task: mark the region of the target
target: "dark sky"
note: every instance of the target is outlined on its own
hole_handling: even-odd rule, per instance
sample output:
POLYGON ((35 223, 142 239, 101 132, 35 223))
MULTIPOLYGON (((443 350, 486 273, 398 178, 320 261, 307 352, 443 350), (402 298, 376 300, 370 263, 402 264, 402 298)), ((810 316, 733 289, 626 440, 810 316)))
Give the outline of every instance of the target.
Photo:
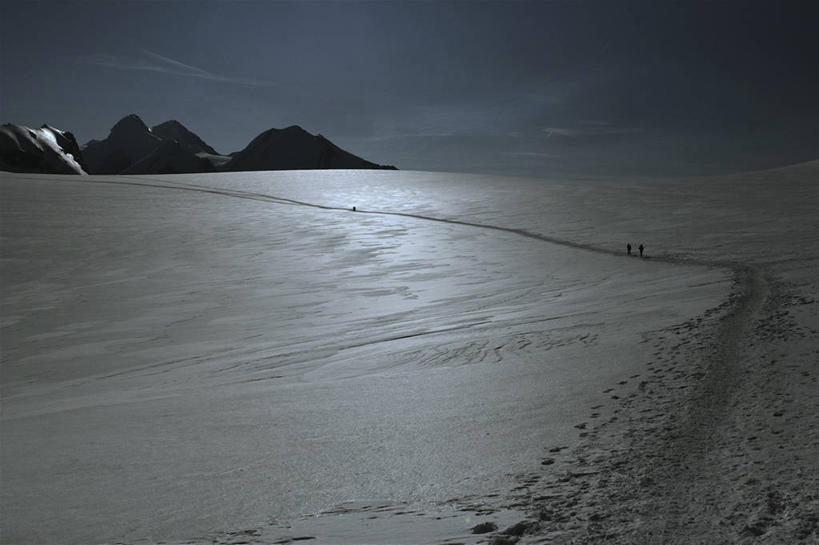
POLYGON ((93 2, 2 1, 0 21, 0 121, 37 126, 45 122, 74 132, 80 142, 105 137, 113 123, 128 113, 138 113, 149 126, 176 118, 222 153, 239 150, 264 129, 298 124, 365 158, 401 168, 576 177, 705 174, 776 166, 819 157, 819 12, 814 1, 714 2, 627 1, 521 2, 93 2))

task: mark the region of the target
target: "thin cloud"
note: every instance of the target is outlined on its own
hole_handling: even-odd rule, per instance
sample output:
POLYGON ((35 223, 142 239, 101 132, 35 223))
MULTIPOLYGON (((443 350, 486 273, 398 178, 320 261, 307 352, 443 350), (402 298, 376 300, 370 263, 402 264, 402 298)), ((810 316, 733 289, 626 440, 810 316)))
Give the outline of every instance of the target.
POLYGON ((390 141, 396 141, 404 139, 444 138, 455 136, 455 132, 419 132, 415 133, 410 132, 406 133, 397 133, 364 137, 364 140, 373 142, 390 141))
POLYGON ((137 56, 120 56, 103 53, 90 54, 71 58, 72 61, 77 63, 126 70, 145 71, 170 74, 174 75, 242 85, 266 87, 273 87, 273 83, 261 81, 223 76, 144 49, 137 56))
POLYGON ((587 123, 587 126, 578 128, 554 127, 545 127, 540 130, 545 133, 549 138, 553 136, 564 137, 600 136, 609 135, 631 134, 643 132, 643 129, 611 126, 600 122, 587 123))
POLYGON ((181 62, 174 59, 157 54, 148 50, 142 50, 142 53, 148 57, 160 71, 182 75, 222 81, 229 79, 217 75, 207 71, 181 62))
POLYGON ((560 158, 561 156, 557 154, 545 152, 525 151, 514 151, 510 152, 505 152, 502 154, 515 157, 544 158, 549 159, 560 158))

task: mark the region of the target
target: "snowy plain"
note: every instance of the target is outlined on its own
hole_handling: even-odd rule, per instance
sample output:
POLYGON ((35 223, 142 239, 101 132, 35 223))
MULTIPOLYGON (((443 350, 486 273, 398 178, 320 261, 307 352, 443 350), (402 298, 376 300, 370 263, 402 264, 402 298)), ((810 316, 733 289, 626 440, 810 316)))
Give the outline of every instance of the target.
MULTIPOLYGON (((790 439, 788 466, 809 486, 816 440, 816 354, 817 162, 767 172, 688 180, 567 182, 442 173, 374 171, 305 171, 159 176, 62 176, 0 173, 2 412, 1 419, 2 543, 269 542, 309 536, 312 542, 434 543, 483 539, 469 530, 480 521, 495 521, 499 527, 530 517, 523 539, 546 535, 554 541, 595 534, 596 519, 583 509, 587 491, 610 485, 596 481, 573 487, 578 465, 591 464, 602 474, 633 437, 657 425, 640 421, 645 390, 670 388, 661 401, 702 420, 720 414, 708 429, 736 430, 734 419, 753 385, 742 372, 715 378, 736 405, 725 407, 701 385, 722 362, 768 362, 771 350, 801 382, 782 384, 784 398, 799 406, 783 434, 755 439, 763 454, 790 439), (562 517, 544 516, 551 498, 574 500, 562 517), (646 258, 625 256, 625 243, 646 244, 646 258), (801 336, 764 338, 765 325, 801 336), (726 355, 708 344, 715 339, 734 346, 726 355), (662 374, 652 366, 674 360, 675 371, 662 374)), ((669 516, 641 503, 632 507, 677 538, 682 535, 669 516)), ((728 439, 729 431, 707 438, 684 421, 682 434, 705 445, 728 439)), ((734 530, 718 522, 689 530, 696 538, 734 530)), ((652 542, 642 525, 618 528, 634 542, 652 542)), ((791 536, 805 530, 790 519, 764 527, 769 538, 779 524, 791 536)), ((764 472, 750 463, 725 469, 741 475, 764 472)), ((775 514, 803 518, 804 502, 775 514)), ((754 534, 754 522, 742 520, 736 531, 754 534)), ((673 438, 654 438, 651 445, 674 445, 673 438)), ((701 485, 714 487, 711 476, 700 471, 701 485)))

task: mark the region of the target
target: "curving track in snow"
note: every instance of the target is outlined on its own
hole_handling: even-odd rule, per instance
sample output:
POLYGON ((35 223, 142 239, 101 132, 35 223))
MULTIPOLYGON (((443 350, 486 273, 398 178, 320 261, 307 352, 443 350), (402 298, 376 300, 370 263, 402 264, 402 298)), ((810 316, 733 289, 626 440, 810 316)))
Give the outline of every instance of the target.
MULTIPOLYGON (((660 255, 646 259, 645 263, 659 262, 687 266, 702 266, 732 271, 735 288, 730 297, 703 326, 692 327, 686 335, 700 335, 700 341, 685 354, 703 362, 694 380, 689 379, 679 388, 689 388, 683 402, 671 407, 677 411, 660 441, 648 437, 638 438, 635 444, 646 452, 630 452, 625 459, 612 451, 605 452, 607 458, 597 471, 569 472, 573 476, 557 486, 560 496, 573 498, 574 505, 558 504, 559 509, 578 509, 595 501, 589 490, 600 492, 600 481, 571 490, 583 476, 617 471, 623 475, 615 494, 609 496, 610 510, 632 521, 617 530, 635 543, 683 543, 709 537, 708 528, 691 532, 692 519, 712 516, 711 511, 730 496, 733 484, 720 479, 721 466, 713 464, 717 445, 725 442, 725 431, 736 412, 734 405, 747 368, 748 348, 754 342, 755 326, 762 317, 772 288, 762 267, 728 260, 699 259, 682 256, 660 255), (639 517, 649 519, 647 524, 633 523, 639 517)), ((71 179, 71 183, 126 185, 205 193, 223 197, 245 199, 290 206, 301 206, 330 211, 354 213, 346 208, 297 200, 269 194, 142 177, 118 177, 114 179, 71 179)), ((524 229, 404 212, 359 209, 356 213, 397 217, 508 233, 529 239, 600 254, 622 256, 621 251, 540 234, 524 229)), ((564 533, 563 538, 553 535, 555 543, 565 539, 588 543, 611 542, 613 536, 596 526, 593 512, 583 535, 564 533)), ((542 516, 549 502, 532 494, 528 499, 532 511, 540 514, 540 520, 533 521, 527 532, 537 534, 547 533, 554 524, 542 516)), ((587 445, 583 455, 599 445, 587 445)), ((669 357, 680 359, 676 351, 669 357)))
MULTIPOLYGON (((661 453, 654 454, 664 459, 668 467, 652 479, 650 488, 660 491, 664 507, 661 539, 668 542, 686 538, 691 516, 704 517, 714 501, 720 501, 718 497, 702 502, 703 487, 719 481, 714 467, 708 465, 707 455, 717 442, 717 434, 730 414, 733 391, 740 384, 746 347, 753 335, 752 324, 757 320, 768 293, 768 286, 760 267, 732 261, 699 259, 682 256, 659 255, 646 259, 646 263, 656 262, 730 270, 734 279, 734 290, 724 314, 716 326, 711 343, 700 352, 699 357, 705 362, 704 375, 695 385, 695 392, 682 409, 673 432, 660 447, 661 453)), ((262 193, 221 188, 142 177, 120 177, 116 180, 82 180, 89 183, 129 185, 206 193, 218 196, 259 201, 273 204, 308 207, 322 210, 397 217, 508 233, 542 242, 605 255, 623 256, 623 252, 537 233, 525 229, 418 214, 359 208, 355 213, 347 208, 326 205, 262 193)), ((620 490, 621 494, 636 496, 651 495, 644 484, 636 486, 632 483, 632 491, 620 490)), ((712 491, 712 496, 724 496, 726 491, 712 491)), ((534 522, 529 531, 538 533, 538 524, 534 522)), ((641 541, 652 544, 653 538, 643 536, 641 541)), ((541 506, 535 500, 531 506, 535 511, 541 506)))

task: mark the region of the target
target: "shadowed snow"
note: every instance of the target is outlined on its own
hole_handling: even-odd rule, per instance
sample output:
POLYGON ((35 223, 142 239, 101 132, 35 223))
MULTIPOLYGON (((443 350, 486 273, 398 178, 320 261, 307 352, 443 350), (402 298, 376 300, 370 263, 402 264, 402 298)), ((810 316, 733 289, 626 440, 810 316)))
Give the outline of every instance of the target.
POLYGON ((729 292, 732 271, 714 266, 717 262, 787 260, 802 256, 816 218, 811 185, 798 170, 772 173, 780 187, 772 188, 764 174, 749 176, 741 194, 732 180, 688 180, 657 185, 596 182, 585 184, 431 173, 360 171, 290 172, 68 179, 54 176, 2 175, 3 316, 2 442, 4 537, 11 542, 181 540, 257 527, 284 540, 287 522, 309 513, 326 513, 315 525, 296 523, 297 530, 345 537, 370 516, 378 518, 374 536, 406 531, 391 542, 429 542, 466 533, 481 520, 457 520, 463 530, 387 523, 376 507, 383 502, 432 522, 437 514, 459 509, 481 518, 510 507, 511 498, 540 479, 544 448, 570 449, 582 443, 590 406, 609 417, 613 408, 605 389, 641 373, 656 349, 644 340, 719 305, 729 292), (332 527, 333 510, 352 501, 368 506, 339 526, 332 527), (648 260, 623 256, 628 241, 646 244, 648 260), (698 257, 700 264, 686 265, 682 255, 698 257))

